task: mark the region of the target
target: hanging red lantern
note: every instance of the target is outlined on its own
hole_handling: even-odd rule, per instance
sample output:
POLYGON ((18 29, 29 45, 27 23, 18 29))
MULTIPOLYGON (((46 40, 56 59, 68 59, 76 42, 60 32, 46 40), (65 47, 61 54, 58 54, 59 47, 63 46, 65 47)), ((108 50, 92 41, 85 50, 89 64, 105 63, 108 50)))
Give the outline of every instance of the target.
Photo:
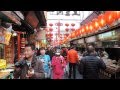
POLYGON ((68 27, 70 25, 67 23, 64 25, 68 27))
POLYGON ((118 20, 120 17, 120 11, 113 11, 114 15, 115 15, 115 19, 118 20))
POLYGON ((98 22, 100 27, 104 27, 106 25, 105 16, 106 15, 102 14, 98 16, 98 22))
POLYGON ((79 36, 78 35, 78 32, 77 31, 79 30, 75 30, 74 33, 75 33, 75 37, 79 36))
POLYGON ((100 28, 99 27, 98 19, 95 19, 91 22, 93 22, 92 25, 93 23, 92 27, 93 25, 94 31, 96 31, 100 28))
POLYGON ((25 38, 21 38, 21 48, 25 48, 25 40, 26 42, 25 38))
POLYGON ((89 31, 89 27, 87 23, 85 26, 85 33, 87 34, 89 31))
POLYGON ((78 31, 78 36, 82 35, 81 34, 81 28, 79 28, 78 31))
POLYGON ((50 22, 49 26, 53 26, 52 22, 51 24, 50 22))
POLYGON ((69 30, 69 28, 64 29, 66 30, 67 33, 69 30))
POLYGON ((91 33, 95 30, 93 28, 94 24, 93 26, 94 23, 93 22, 89 22, 88 25, 88 32, 86 33, 91 33))
POLYGON ((54 36, 52 35, 54 34, 50 33, 50 37, 54 36))
POLYGON ((70 35, 67 33, 64 35, 68 37, 70 35))
POLYGON ((76 25, 73 23, 70 25, 74 27, 76 25))
POLYGON ((48 30, 52 32, 53 30, 53 28, 51 28, 48 30))
POLYGON ((84 35, 85 33, 85 26, 82 26, 81 29, 81 35, 84 35))
POLYGON ((75 28, 71 28, 72 31, 75 31, 75 28))
POLYGON ((106 11, 105 14, 105 20, 108 25, 111 25, 115 20, 114 15, 115 14, 111 12, 113 11, 106 11))

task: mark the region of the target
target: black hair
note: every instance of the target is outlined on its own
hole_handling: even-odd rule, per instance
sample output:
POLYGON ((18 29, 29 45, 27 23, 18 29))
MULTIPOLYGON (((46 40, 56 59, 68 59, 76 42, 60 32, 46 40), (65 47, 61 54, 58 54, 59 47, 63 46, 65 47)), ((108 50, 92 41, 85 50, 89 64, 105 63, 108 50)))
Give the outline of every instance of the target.
POLYGON ((25 47, 31 47, 32 50, 35 50, 35 45, 33 44, 26 44, 25 47))
POLYGON ((43 47, 41 47, 40 50, 45 50, 45 48, 43 47))

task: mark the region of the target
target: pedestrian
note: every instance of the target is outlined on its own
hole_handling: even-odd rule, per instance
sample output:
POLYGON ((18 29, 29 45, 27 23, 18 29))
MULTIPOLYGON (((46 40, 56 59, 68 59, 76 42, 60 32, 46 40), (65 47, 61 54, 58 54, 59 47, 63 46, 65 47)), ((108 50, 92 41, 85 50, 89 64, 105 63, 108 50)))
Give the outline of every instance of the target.
POLYGON ((53 73, 53 79, 63 79, 64 77, 64 70, 66 63, 63 56, 61 56, 60 50, 57 50, 55 54, 55 56, 53 56, 52 61, 52 67, 53 71, 52 69, 53 73))
POLYGON ((52 60, 52 58, 54 55, 53 51, 51 47, 52 46, 48 46, 46 52, 46 54, 50 56, 50 60, 52 60))
POLYGON ((43 48, 40 48, 40 55, 38 57, 39 60, 42 61, 43 64, 43 68, 46 75, 45 77, 46 79, 50 79, 51 75, 51 67, 50 69, 51 65, 50 56, 45 54, 45 48, 41 47, 43 48))
POLYGON ((108 59, 109 57, 108 53, 106 52, 104 48, 100 49, 99 49, 98 53, 101 59, 108 59))
POLYGON ((45 75, 44 73, 43 66, 42 62, 37 60, 36 56, 34 55, 35 51, 35 46, 32 44, 29 44, 25 45, 24 53, 25 57, 25 59, 23 60, 19 60, 21 61, 16 62, 15 66, 14 75, 14 79, 19 79, 17 78, 24 79, 43 79, 45 75))
POLYGON ((79 65, 79 73, 83 75, 83 79, 99 79, 99 73, 100 69, 104 69, 102 70, 106 69, 106 66, 104 62, 102 61, 104 60, 102 60, 95 55, 95 48, 92 46, 88 46, 87 53, 87 55, 82 58, 79 65))
POLYGON ((79 59, 77 51, 76 52, 75 47, 72 46, 70 50, 69 50, 67 55, 67 59, 69 63, 69 77, 71 80, 72 68, 73 70, 73 78, 76 79, 76 68, 77 64, 79 61, 79 59))

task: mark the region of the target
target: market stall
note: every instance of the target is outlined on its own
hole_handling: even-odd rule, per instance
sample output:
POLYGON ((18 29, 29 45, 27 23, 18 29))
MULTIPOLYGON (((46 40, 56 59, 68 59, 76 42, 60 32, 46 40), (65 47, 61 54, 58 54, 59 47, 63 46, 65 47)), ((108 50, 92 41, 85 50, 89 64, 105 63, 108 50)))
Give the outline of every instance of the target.
POLYGON ((103 59, 104 63, 105 61, 106 66, 106 70, 103 71, 103 70, 100 71, 100 75, 101 79, 116 79, 120 78, 120 65, 119 65, 117 61, 116 63, 116 60, 107 59, 103 59))

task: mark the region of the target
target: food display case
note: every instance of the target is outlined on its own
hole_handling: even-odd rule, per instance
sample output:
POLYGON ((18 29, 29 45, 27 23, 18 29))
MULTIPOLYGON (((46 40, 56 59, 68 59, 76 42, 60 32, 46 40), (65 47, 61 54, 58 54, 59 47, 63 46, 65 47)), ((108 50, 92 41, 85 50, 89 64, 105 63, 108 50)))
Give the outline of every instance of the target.
POLYGON ((118 64, 114 64, 117 63, 116 60, 106 59, 102 60, 104 61, 106 65, 106 69, 104 70, 100 70, 100 75, 101 79, 113 79, 111 78, 116 79, 120 78, 120 74, 119 76, 120 72, 120 66, 118 64))

